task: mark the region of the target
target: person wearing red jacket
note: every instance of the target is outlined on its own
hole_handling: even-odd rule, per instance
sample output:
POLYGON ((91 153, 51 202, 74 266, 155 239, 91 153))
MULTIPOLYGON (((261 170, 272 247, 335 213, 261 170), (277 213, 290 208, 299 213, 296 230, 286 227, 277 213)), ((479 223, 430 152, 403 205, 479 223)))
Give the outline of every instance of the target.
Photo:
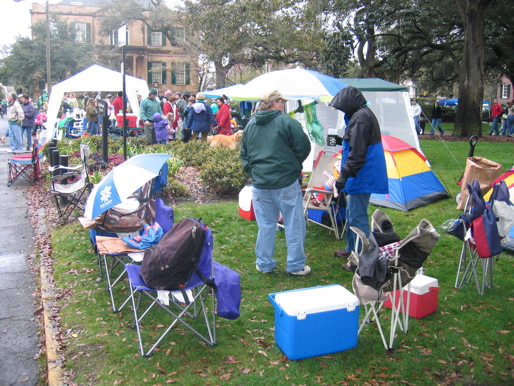
POLYGON ((113 100, 112 104, 114 108, 114 111, 115 115, 123 111, 123 94, 122 92, 118 92, 117 97, 113 100))
POLYGON ((499 135, 498 125, 500 121, 503 110, 503 109, 500 103, 499 105, 497 98, 496 100, 495 98, 492 106, 491 115, 493 120, 491 129, 489 133, 489 135, 499 135))
POLYGON ((218 133, 229 136, 233 134, 230 121, 231 119, 230 108, 225 102, 223 97, 219 97, 215 100, 219 107, 218 113, 216 115, 216 120, 218 124, 218 133))
MULTIPOLYGON (((178 109, 176 103, 176 98, 170 91, 169 96, 168 94, 167 100, 163 105, 163 116, 167 116, 168 112, 173 114, 173 120, 169 122, 171 128, 172 128, 176 131, 178 127, 179 123, 179 116, 178 109)), ((173 134, 173 138, 170 138, 170 140, 174 140, 176 135, 177 134, 173 134)))

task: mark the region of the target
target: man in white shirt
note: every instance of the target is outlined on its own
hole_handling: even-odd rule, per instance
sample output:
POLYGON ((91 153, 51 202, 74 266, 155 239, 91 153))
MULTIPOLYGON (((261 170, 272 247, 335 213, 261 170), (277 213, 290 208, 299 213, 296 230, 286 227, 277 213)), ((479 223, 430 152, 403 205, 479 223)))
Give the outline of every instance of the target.
POLYGON ((417 100, 413 99, 411 103, 412 105, 414 118, 414 122, 415 128, 418 134, 421 135, 423 134, 423 131, 419 123, 420 117, 420 116, 422 112, 421 106, 417 103, 417 100))

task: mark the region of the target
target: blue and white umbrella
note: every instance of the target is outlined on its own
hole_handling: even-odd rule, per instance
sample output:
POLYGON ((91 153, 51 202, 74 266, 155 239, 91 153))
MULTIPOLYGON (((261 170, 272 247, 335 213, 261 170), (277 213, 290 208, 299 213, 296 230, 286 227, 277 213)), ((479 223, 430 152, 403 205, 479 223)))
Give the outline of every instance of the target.
POLYGON ((332 98, 336 93, 347 85, 340 80, 316 71, 305 69, 298 68, 273 71, 259 76, 249 82, 245 86, 234 87, 233 90, 227 90, 226 95, 232 99, 237 100, 258 100, 261 95, 270 91, 277 90, 282 93, 285 97, 292 99, 316 99, 330 102, 332 98))
POLYGON ((133 157, 112 169, 94 188, 88 198, 84 215, 85 218, 92 220, 109 209, 121 203, 146 183, 158 175, 163 165, 171 155, 167 154, 141 154, 133 157))

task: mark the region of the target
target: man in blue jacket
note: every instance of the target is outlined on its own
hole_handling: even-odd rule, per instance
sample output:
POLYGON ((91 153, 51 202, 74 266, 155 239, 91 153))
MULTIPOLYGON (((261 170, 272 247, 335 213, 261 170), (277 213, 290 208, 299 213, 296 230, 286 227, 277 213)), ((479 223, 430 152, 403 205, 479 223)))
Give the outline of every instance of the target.
POLYGON ((208 134, 212 126, 218 126, 210 106, 206 103, 204 94, 198 93, 196 96, 196 102, 191 107, 188 114, 187 124, 186 127, 192 131, 192 140, 196 141, 201 133, 201 142, 207 142, 208 134))
POLYGON ((244 131, 241 146, 241 159, 244 170, 252 177, 252 202, 259 230, 255 249, 257 270, 264 273, 272 272, 278 263, 273 257, 274 253, 276 225, 279 213, 283 215, 287 248, 287 260, 286 271, 293 275, 307 275, 312 271, 306 264, 306 256, 304 250, 304 243, 306 232, 303 210, 303 201, 299 181, 303 162, 309 154, 311 149, 310 141, 299 122, 283 113, 286 99, 277 90, 261 95, 259 109, 249 122, 244 131))
MULTIPOLYGON (((334 254, 339 257, 348 257, 355 248, 355 235, 349 227, 356 227, 363 231, 367 237, 371 236, 367 211, 371 193, 388 194, 388 179, 379 123, 373 112, 367 106, 367 101, 360 91, 354 87, 349 86, 340 90, 331 101, 331 106, 344 112, 348 122, 343 138, 343 155, 341 165, 341 173, 335 184, 337 190, 346 192, 348 196, 346 215, 347 222, 346 227, 346 234, 347 244, 346 249, 335 251, 334 254)), ((349 270, 350 266, 346 263, 342 269, 349 270)))

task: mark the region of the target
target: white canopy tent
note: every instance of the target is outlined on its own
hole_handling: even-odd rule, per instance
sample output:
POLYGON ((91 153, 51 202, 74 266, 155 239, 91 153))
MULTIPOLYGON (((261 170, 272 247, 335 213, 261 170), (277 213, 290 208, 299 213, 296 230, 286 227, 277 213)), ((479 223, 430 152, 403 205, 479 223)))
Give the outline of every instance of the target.
MULTIPOLYGON (((95 64, 71 77, 53 86, 48 105, 46 131, 41 134, 45 141, 53 138, 55 133, 55 124, 64 93, 69 92, 116 92, 122 90, 123 82, 123 74, 95 64)), ((133 113, 139 116, 139 105, 137 95, 144 97, 148 95, 149 89, 145 80, 126 75, 126 95, 132 109, 133 113)))

